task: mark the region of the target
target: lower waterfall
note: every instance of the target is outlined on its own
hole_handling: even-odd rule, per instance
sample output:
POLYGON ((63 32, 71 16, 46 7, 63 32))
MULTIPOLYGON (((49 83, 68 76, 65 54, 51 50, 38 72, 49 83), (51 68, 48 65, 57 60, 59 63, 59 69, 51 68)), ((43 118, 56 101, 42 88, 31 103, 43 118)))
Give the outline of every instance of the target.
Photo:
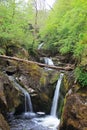
POLYGON ((10 81, 12 81, 12 82, 15 86, 19 88, 20 91, 24 94, 25 100, 25 113, 28 112, 33 112, 33 108, 30 96, 28 92, 22 87, 20 86, 22 85, 19 85, 13 76, 9 76, 10 81))
POLYGON ((50 115, 47 116, 43 118, 38 118, 40 119, 36 118, 36 121, 43 126, 47 126, 46 127, 51 129, 52 130, 57 130, 58 127, 60 122, 60 119, 58 119, 56 114, 58 105, 59 93, 60 88, 61 86, 61 82, 63 77, 63 73, 61 73, 59 78, 57 82, 56 88, 54 94, 53 100, 52 104, 51 111, 50 115))
POLYGON ((59 92, 61 84, 62 79, 63 77, 63 73, 61 73, 59 78, 57 82, 56 88, 54 94, 52 105, 51 110, 51 114, 52 116, 56 116, 57 109, 58 105, 57 107, 59 96, 59 92))
POLYGON ((25 112, 23 116, 23 114, 18 117, 20 118, 14 118, 14 120, 11 120, 10 125, 11 129, 9 130, 58 130, 59 122, 60 124, 60 119, 58 119, 56 115, 58 102, 59 94, 59 90, 61 85, 62 77, 63 79, 63 74, 61 73, 57 82, 56 88, 55 90, 52 104, 51 111, 50 115, 44 115, 44 117, 42 113, 42 115, 37 114, 41 112, 39 112, 35 113, 31 111, 33 111, 33 109, 31 101, 30 96, 26 90, 19 85, 16 81, 13 76, 9 76, 9 78, 15 86, 19 88, 24 95, 25 97, 25 112))

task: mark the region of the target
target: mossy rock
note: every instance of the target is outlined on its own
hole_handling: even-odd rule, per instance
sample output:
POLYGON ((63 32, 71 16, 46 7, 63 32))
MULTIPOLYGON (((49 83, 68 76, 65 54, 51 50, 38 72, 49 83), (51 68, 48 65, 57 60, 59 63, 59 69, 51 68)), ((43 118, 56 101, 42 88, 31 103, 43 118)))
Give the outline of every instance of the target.
POLYGON ((0 114, 0 130, 10 130, 10 128, 7 122, 1 113, 0 114))
POLYGON ((80 65, 83 66, 87 66, 87 47, 86 47, 82 54, 81 59, 81 61, 80 65))
POLYGON ((74 128, 71 130, 85 130, 83 129, 87 128, 87 107, 86 103, 87 95, 84 95, 80 93, 77 93, 73 94, 66 96, 64 106, 62 115, 61 120, 60 130, 63 130, 63 128, 66 130, 70 130, 70 128, 74 128), (79 123, 80 122, 82 123, 79 123))
POLYGON ((68 76, 64 76, 64 85, 65 91, 68 91, 69 87, 69 83, 67 77, 68 76))
POLYGON ((50 82, 49 80, 50 84, 53 84, 57 82, 59 77, 59 73, 54 71, 51 77, 50 78, 50 82))
POLYGON ((18 45, 15 45, 13 44, 8 46, 6 51, 6 55, 12 56, 24 59, 28 59, 29 57, 28 51, 18 45))

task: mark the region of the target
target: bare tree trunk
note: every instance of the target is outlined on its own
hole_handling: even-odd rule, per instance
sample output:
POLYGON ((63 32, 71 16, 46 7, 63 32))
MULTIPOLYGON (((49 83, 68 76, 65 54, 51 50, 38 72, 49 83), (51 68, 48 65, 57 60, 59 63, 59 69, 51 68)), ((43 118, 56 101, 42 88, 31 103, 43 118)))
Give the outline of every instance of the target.
POLYGON ((35 8, 35 19, 34 32, 34 43, 36 41, 37 35, 37 24, 38 16, 38 12, 37 5, 38 7, 37 2, 37 0, 34 0, 35 8))
POLYGON ((28 64, 35 64, 41 67, 45 67, 58 70, 65 70, 69 71, 74 69, 73 65, 72 67, 70 66, 65 67, 53 66, 49 65, 36 62, 32 61, 24 60, 26 59, 21 59, 16 57, 12 57, 8 56, 0 55, 0 59, 10 60, 14 60, 20 62, 28 64))

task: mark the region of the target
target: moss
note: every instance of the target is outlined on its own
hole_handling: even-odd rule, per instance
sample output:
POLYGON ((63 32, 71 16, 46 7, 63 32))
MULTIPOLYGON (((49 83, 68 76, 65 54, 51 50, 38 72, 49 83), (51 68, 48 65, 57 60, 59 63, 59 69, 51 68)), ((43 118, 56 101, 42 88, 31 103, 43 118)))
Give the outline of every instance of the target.
POLYGON ((50 79, 50 84, 54 84, 58 79, 59 77, 59 73, 54 73, 50 79))
POLYGON ((87 65, 87 47, 86 47, 83 52, 81 57, 81 61, 80 65, 83 66, 87 65))
POLYGON ((66 92, 69 88, 69 83, 67 78, 65 74, 64 79, 64 86, 66 92))
POLYGON ((47 82, 46 77, 43 77, 43 75, 40 79, 40 85, 41 85, 45 86, 46 84, 46 80, 47 82))
POLYGON ((4 48, 0 48, 0 53, 1 55, 5 55, 5 49, 4 48))
POLYGON ((58 109, 59 107, 58 112, 58 117, 60 118, 62 113, 64 102, 64 100, 62 99, 60 99, 58 105, 58 109))
POLYGON ((48 73, 47 73, 44 71, 42 71, 39 83, 41 86, 46 86, 48 77, 48 73))
POLYGON ((64 118, 63 120, 64 116, 63 113, 64 113, 66 101, 67 101, 66 96, 64 99, 62 111, 61 119, 61 123, 62 125, 64 118))
POLYGON ((73 92, 78 92, 81 87, 79 84, 75 84, 73 87, 73 92))

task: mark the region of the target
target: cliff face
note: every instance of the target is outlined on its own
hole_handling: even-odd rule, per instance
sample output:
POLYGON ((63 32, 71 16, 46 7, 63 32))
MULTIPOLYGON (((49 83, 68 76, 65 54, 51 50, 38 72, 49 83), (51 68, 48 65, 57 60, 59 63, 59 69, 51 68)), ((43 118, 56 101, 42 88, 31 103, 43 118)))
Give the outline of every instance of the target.
POLYGON ((19 105, 21 100, 20 99, 20 95, 19 91, 17 91, 15 87, 13 87, 12 83, 10 81, 6 75, 7 74, 5 74, 2 72, 0 72, 0 126, 1 130, 9 130, 10 129, 8 124, 7 121, 7 113, 10 112, 14 112, 15 108, 19 105))
MULTIPOLYGON (((2 59, 1 61, 0 59, 0 126, 2 130, 9 130, 9 127, 7 123, 6 124, 7 117, 7 113, 10 112, 16 112, 16 114, 18 114, 24 111, 24 107, 23 109, 24 103, 24 96, 22 92, 9 80, 8 75, 9 75, 13 76, 18 84, 19 84, 27 90, 30 94, 32 101, 34 109, 34 111, 44 111, 48 114, 49 114, 51 106, 53 95, 57 80, 58 80, 59 72, 54 70, 48 71, 45 69, 40 68, 40 67, 35 64, 29 63, 31 64, 22 63, 14 61, 6 61, 2 59), (7 72, 7 76, 6 74, 7 72), (5 129, 4 127, 5 125, 5 129)), ((82 87, 75 83, 75 80, 73 76, 73 72, 74 71, 65 73, 63 81, 64 81, 62 85, 60 98, 63 102, 63 97, 65 96, 64 105, 64 107, 62 102, 60 100, 59 104, 60 108, 59 109, 60 113, 58 113, 60 117, 61 110, 62 112, 60 130, 87 130, 87 87, 82 87), (63 110, 62 111, 62 106, 63 106, 63 110)), ((86 65, 87 67, 86 59, 83 65, 81 60, 81 65, 85 66, 85 72, 86 70, 86 65)), ((17 55, 15 52, 13 56, 17 56, 17 55)), ((18 55, 19 58, 20 56, 21 58, 22 54, 18 55)), ((23 54, 23 56, 24 55, 24 51, 23 54)), ((25 58, 26 56, 26 55, 24 56, 25 58)))
POLYGON ((79 77, 75 77, 74 73, 73 72, 69 73, 70 72, 66 73, 66 74, 64 78, 64 85, 66 93, 65 99, 64 100, 64 104, 62 112, 60 128, 60 130, 87 130, 87 52, 85 49, 82 55, 81 54, 81 58, 80 60, 77 64, 77 67, 83 70, 83 73, 80 73, 78 70, 77 76, 79 77), (82 85, 84 84, 85 86, 82 85))
POLYGON ((30 63, 32 64, 21 63, 14 61, 7 61, 3 59, 0 62, 0 118, 0 124, 3 124, 0 126, 2 130, 8 130, 9 130, 9 126, 7 122, 7 116, 9 112, 16 113, 14 114, 19 114, 22 112, 24 112, 24 94, 20 91, 18 87, 14 85, 14 83, 9 79, 9 75, 10 76, 14 77, 17 83, 21 85, 21 87, 25 88, 30 94, 34 109, 34 111, 44 111, 47 113, 51 112, 50 111, 52 99, 53 94, 57 80, 58 80, 59 72, 55 71, 48 71, 44 69, 41 68, 35 64, 30 63), (4 123, 6 128, 4 129, 4 123))
POLYGON ((65 80, 65 87, 67 91, 64 101, 64 105, 62 114, 61 119, 60 130, 87 130, 87 87, 82 87, 77 84, 73 82, 72 81, 73 81, 72 78, 69 78, 67 75, 67 80, 65 80), (71 81, 73 85, 71 85, 69 79, 71 79, 71 81))

